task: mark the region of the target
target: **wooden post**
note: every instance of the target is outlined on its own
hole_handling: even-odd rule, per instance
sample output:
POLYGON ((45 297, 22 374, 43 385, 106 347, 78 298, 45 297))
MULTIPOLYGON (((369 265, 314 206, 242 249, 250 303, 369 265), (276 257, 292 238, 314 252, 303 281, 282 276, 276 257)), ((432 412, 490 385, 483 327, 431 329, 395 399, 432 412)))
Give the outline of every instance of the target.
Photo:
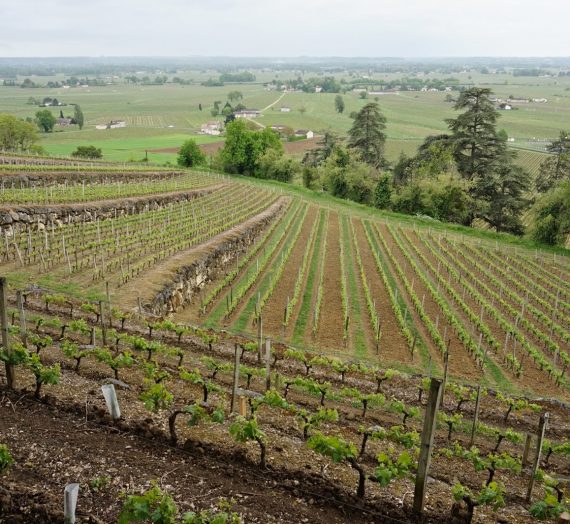
POLYGON ((542 415, 540 419, 538 432, 537 436, 537 440, 536 453, 534 459, 533 465, 530 474, 530 478, 526 497, 526 501, 530 504, 532 497, 532 493, 535 481, 535 477, 539 466, 543 442, 547 425, 548 423, 549 415, 548 411, 542 415))
POLYGON ((109 282, 107 280, 106 283, 106 296, 108 305, 109 319, 109 327, 111 328, 113 327, 112 323, 113 321, 112 308, 110 296, 109 282))
POLYGON ((240 416, 245 417, 247 416, 247 404, 246 397, 242 396, 241 395, 238 399, 238 412, 240 416))
POLYGON ((476 400, 475 409, 472 428, 471 432, 470 441, 469 447, 473 447, 475 435, 478 423, 480 405, 481 389, 481 384, 479 384, 477 388, 477 393, 476 400))
POLYGON ((263 336, 262 319, 261 314, 258 318, 258 365, 261 365, 262 361, 262 356, 263 336))
POLYGON ((528 461, 532 439, 532 434, 527 432, 526 435, 525 443, 524 448, 522 459, 522 467, 524 468, 528 465, 528 461))
POLYGON ((275 374, 274 381, 274 387, 276 391, 280 391, 281 387, 281 376, 280 374, 276 372, 275 374))
POLYGON ((22 340, 24 347, 27 347, 27 329, 26 325, 25 312, 23 302, 22 292, 19 289, 17 292, 17 305, 19 312, 20 328, 20 332, 22 340))
POLYGON ((445 390, 447 382, 448 376, 449 354, 449 350, 447 350, 444 356, 444 370, 441 394, 440 404, 443 406, 444 400, 445 390))
POLYGON ((417 330, 414 335, 414 336, 411 348, 411 352, 412 360, 414 359, 414 353, 417 340, 418 332, 417 334, 417 330))
POLYGON ((266 373, 266 391, 269 391, 271 388, 271 342, 269 338, 267 338, 265 347, 266 373))
POLYGON ((99 301, 99 313, 101 326, 102 334, 102 339, 103 347, 107 347, 107 328, 104 319, 104 312, 103 301, 99 301))
POLYGON ((231 404, 230 413, 235 413, 236 411, 237 392, 239 383, 240 359, 240 353, 239 348, 237 343, 235 343, 235 353, 234 368, 233 383, 231 400, 231 404))
POLYGON ((421 437, 420 454, 418 462, 418 470, 415 483, 413 511, 417 514, 422 514, 424 509, 424 503, 431 458, 432 449, 436 426, 437 414, 442 388, 442 380, 432 378, 430 383, 429 396, 426 408, 423 428, 421 437))
MULTIPOLYGON (((11 349, 9 343, 8 331, 7 304, 7 281, 5 277, 0 277, 0 317, 2 336, 1 334, 2 346, 7 356, 11 356, 11 349)), ((6 376, 8 389, 13 389, 15 378, 15 366, 7 361, 5 364, 6 376)))

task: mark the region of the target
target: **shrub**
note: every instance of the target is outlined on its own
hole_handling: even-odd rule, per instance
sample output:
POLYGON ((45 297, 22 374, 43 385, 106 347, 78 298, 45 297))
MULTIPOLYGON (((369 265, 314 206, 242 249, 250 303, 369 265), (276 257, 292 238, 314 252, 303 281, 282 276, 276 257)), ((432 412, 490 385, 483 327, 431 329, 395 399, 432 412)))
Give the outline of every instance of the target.
POLYGON ((75 151, 72 152, 70 156, 78 158, 99 159, 103 157, 101 148, 98 148, 92 145, 87 146, 78 146, 75 151))
POLYGON ((197 144, 195 140, 190 139, 185 141, 180 148, 178 155, 177 160, 178 165, 185 167, 192 167, 206 164, 206 157, 197 144))
POLYGON ((6 445, 0 444, 0 476, 14 463, 14 461, 6 445))

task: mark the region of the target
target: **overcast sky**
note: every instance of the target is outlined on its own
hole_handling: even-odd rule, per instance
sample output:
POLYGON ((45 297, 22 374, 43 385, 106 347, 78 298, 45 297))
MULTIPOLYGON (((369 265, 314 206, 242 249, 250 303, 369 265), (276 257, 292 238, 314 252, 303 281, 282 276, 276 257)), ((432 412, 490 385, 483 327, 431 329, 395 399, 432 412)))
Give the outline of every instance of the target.
POLYGON ((570 34, 567 29, 570 18, 570 0, 388 0, 76 0, 0 0, 0 57, 49 56, 371 56, 423 57, 430 56, 570 56, 570 34))

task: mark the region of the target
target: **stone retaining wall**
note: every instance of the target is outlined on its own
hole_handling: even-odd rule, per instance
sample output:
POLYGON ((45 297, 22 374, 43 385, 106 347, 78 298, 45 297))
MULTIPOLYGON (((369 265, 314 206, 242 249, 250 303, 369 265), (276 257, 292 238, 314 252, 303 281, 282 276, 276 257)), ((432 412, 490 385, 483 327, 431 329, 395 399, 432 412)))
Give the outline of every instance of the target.
POLYGON ((168 204, 195 199, 217 190, 226 184, 220 184, 208 188, 139 197, 133 197, 110 201, 91 202, 83 204, 53 205, 47 206, 22 206, 0 207, 0 231, 9 236, 20 230, 26 230, 29 226, 42 228, 54 226, 59 227, 65 223, 78 222, 88 222, 98 219, 106 219, 126 215, 161 209, 168 204))
POLYGON ((144 305, 156 315, 163 316, 179 310, 189 303, 208 283, 225 275, 225 272, 234 268, 237 257, 245 256, 248 250, 268 224, 280 215, 286 206, 285 201, 280 201, 253 223, 247 227, 216 246, 209 252, 189 265, 179 268, 173 282, 166 285, 155 297, 150 304, 144 305))

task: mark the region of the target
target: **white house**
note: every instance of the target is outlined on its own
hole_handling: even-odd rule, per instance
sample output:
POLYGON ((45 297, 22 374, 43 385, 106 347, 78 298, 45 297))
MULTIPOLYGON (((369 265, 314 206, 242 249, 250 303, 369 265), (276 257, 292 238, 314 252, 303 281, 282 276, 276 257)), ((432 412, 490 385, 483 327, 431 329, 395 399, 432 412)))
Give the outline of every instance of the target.
POLYGON ((314 136, 314 132, 310 130, 298 129, 299 130, 295 130, 295 137, 303 137, 307 139, 312 139, 314 136))
POLYGON ((201 134, 216 136, 220 135, 223 128, 222 122, 218 121, 210 121, 201 126, 201 134))
POLYGON ((246 109, 244 110, 238 111, 234 113, 235 117, 238 118, 256 118, 261 116, 261 111, 260 111, 256 109, 246 109))
POLYGON ((280 109, 281 112, 290 112, 290 107, 286 106, 282 106, 280 109))
POLYGON ((321 93, 322 91, 322 87, 320 86, 315 86, 315 93, 321 93))

